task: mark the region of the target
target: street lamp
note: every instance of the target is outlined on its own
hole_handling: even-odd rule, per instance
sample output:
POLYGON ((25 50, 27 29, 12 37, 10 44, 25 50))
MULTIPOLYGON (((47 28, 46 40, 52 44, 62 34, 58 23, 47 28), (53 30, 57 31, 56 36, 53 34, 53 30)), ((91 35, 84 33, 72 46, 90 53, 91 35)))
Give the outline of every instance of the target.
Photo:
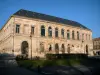
POLYGON ((31 42, 31 61, 32 59, 32 32, 30 32, 30 36, 31 42))
POLYGON ((34 25, 32 25, 31 28, 30 36, 31 42, 31 61, 32 59, 32 36, 34 33, 34 25))

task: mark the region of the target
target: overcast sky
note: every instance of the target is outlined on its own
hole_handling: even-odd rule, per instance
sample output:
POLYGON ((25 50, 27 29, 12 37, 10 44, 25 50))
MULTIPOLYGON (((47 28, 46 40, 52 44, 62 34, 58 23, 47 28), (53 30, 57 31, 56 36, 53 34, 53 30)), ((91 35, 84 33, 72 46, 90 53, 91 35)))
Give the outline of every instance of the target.
POLYGON ((2 27, 6 22, 11 15, 20 9, 24 9, 33 11, 42 13, 51 15, 67 19, 73 20, 78 22, 82 24, 87 27, 93 31, 93 38, 100 37, 100 0, 0 0, 0 28, 2 28, 2 27))

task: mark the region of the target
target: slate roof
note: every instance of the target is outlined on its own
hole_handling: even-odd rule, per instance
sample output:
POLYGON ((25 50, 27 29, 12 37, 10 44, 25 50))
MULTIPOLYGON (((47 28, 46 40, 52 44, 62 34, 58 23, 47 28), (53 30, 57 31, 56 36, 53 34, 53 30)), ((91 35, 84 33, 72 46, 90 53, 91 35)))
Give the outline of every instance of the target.
POLYGON ((36 12, 26 10, 22 9, 20 9, 20 10, 13 14, 14 15, 23 16, 24 17, 33 18, 45 20, 55 22, 64 24, 78 27, 82 27, 80 28, 91 30, 81 24, 77 22, 70 20, 57 17, 44 14, 36 12))
POLYGON ((99 41, 100 39, 100 37, 96 38, 94 38, 93 41, 99 41))

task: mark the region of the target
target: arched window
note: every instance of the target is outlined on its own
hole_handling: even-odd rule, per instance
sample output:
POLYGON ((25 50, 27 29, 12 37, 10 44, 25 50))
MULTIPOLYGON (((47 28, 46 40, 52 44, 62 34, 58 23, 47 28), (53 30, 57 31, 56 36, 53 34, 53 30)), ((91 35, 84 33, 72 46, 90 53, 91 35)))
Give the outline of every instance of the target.
POLYGON ((61 35, 64 39, 64 29, 61 29, 61 35))
POLYGON ((50 26, 48 29, 48 36, 51 37, 52 37, 52 28, 50 26))
POLYGON ((70 32, 71 31, 67 30, 67 39, 70 39, 70 32))
POLYGON ((55 49, 56 53, 59 53, 59 47, 57 42, 55 45, 55 49))
POLYGON ((77 40, 79 40, 79 32, 77 30, 77 40))
POLYGON ((68 54, 70 54, 70 44, 68 44, 67 49, 68 54))
POLYGON ((55 37, 58 37, 58 28, 55 28, 55 37))
POLYGON ((45 36, 45 28, 42 24, 41 29, 41 36, 45 36))
POLYGON ((72 32, 72 39, 74 40, 75 39, 74 32, 73 30, 72 32))
POLYGON ((65 53, 65 47, 63 43, 62 46, 62 53, 65 53))
POLYGON ((49 51, 52 51, 52 47, 53 46, 49 45, 49 51))

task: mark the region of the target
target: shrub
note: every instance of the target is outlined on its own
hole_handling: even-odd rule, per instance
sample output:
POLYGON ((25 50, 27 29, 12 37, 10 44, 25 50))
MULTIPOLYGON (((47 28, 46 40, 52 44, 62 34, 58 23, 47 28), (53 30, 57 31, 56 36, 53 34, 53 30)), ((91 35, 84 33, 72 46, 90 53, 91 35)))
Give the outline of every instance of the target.
POLYGON ((33 60, 40 60, 40 57, 38 56, 34 56, 33 60))
POLYGON ((72 58, 76 59, 80 59, 87 58, 87 55, 85 54, 46 54, 46 59, 74 59, 72 58))
POLYGON ((28 59, 27 55, 17 55, 16 58, 16 60, 27 60, 28 59))

